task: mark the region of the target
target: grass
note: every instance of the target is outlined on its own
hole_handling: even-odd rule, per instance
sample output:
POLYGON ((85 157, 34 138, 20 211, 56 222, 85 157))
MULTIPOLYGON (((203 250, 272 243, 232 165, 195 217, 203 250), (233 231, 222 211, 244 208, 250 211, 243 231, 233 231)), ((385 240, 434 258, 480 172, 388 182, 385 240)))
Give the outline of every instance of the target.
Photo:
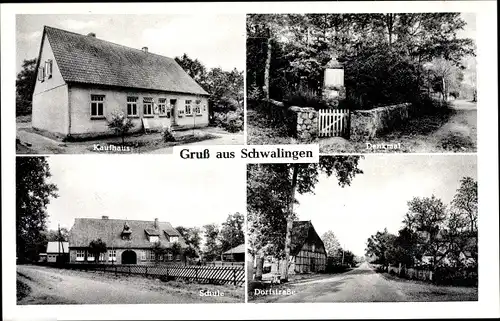
POLYGON ((21 123, 26 123, 31 122, 32 118, 31 114, 27 115, 19 116, 16 116, 16 122, 21 123))
POLYGON ((99 143, 100 146, 112 146, 119 147, 123 150, 119 151, 115 151, 111 150, 107 151, 96 151, 93 144, 88 146, 87 150, 92 152, 109 153, 115 154, 118 153, 123 153, 127 154, 132 152, 135 153, 145 153, 153 151, 158 149, 171 147, 186 144, 217 138, 217 136, 213 134, 207 133, 206 134, 200 135, 189 134, 178 137, 176 141, 166 142, 161 138, 145 140, 139 140, 127 142, 127 141, 123 144, 120 142, 109 142, 99 143))
POLYGON ((457 116, 458 111, 444 107, 439 113, 435 113, 431 115, 425 115, 409 120, 405 125, 386 134, 366 141, 353 141, 337 137, 320 139, 320 152, 325 153, 368 153, 372 152, 381 153, 388 153, 399 152, 403 153, 414 152, 461 152, 475 149, 475 140, 474 135, 467 135, 454 130, 439 132, 453 117, 457 116), (368 149, 366 143, 375 144, 400 144, 401 148, 397 149, 368 149))
POLYGON ((272 126, 265 116, 260 113, 256 110, 252 109, 247 109, 247 140, 248 144, 253 145, 283 144, 291 144, 296 143, 296 140, 288 135, 286 126, 276 127, 272 126))
POLYGON ((19 276, 16 281, 16 291, 17 301, 21 300, 28 296, 30 294, 31 290, 29 286, 25 283, 19 279, 19 276))

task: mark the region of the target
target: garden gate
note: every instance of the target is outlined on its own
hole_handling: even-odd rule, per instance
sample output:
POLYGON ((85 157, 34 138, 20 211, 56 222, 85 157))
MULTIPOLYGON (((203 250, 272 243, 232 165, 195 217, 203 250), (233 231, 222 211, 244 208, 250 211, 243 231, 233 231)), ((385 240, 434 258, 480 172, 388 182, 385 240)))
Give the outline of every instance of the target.
POLYGON ((347 136, 348 136, 350 127, 350 115, 348 109, 320 109, 318 117, 319 137, 347 136))

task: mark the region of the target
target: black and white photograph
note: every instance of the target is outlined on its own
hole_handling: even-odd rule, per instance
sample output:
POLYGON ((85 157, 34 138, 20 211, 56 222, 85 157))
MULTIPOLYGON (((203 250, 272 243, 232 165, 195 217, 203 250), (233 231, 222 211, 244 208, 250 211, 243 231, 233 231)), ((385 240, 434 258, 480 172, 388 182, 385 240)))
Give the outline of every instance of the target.
POLYGON ((244 228, 245 183, 244 166, 228 167, 200 165, 195 168, 168 166, 160 159, 149 156, 111 157, 104 162, 101 157, 61 156, 24 156, 16 159, 16 239, 17 305, 77 304, 232 303, 245 303, 245 251, 244 228), (141 172, 135 175, 131 170, 141 164, 141 172))
POLYGON ((372 13, 364 14, 247 14, 247 120, 249 144, 289 144, 312 142, 320 144, 320 153, 392 153, 396 152, 435 153, 476 152, 477 148, 476 31, 476 17, 474 13, 372 13))
POLYGON ((243 92, 245 15, 16 15, 16 152, 20 154, 145 153, 171 153, 173 146, 193 144, 214 145, 244 144, 243 92))
POLYGON ((324 156, 316 164, 248 164, 247 198, 248 220, 248 253, 247 257, 248 301, 258 303, 370 302, 478 301, 478 199, 477 160, 475 155, 400 155, 324 156))

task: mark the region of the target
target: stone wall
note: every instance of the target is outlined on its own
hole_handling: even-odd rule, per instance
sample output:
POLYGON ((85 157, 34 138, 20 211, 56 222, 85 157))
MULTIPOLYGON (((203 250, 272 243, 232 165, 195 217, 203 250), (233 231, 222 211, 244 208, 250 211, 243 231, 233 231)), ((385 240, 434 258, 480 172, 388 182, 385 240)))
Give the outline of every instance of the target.
POLYGON ((293 119, 292 126, 295 126, 294 134, 299 141, 308 142, 312 141, 316 139, 318 135, 318 112, 314 108, 308 107, 301 107, 293 106, 289 108, 289 112, 293 113, 293 119))
POLYGON ((363 110, 353 111, 351 114, 351 121, 350 136, 351 140, 356 140, 360 141, 374 138, 388 132, 393 129, 404 124, 411 117, 414 112, 412 104, 408 103, 394 105, 382 107, 380 107, 368 110, 363 110))

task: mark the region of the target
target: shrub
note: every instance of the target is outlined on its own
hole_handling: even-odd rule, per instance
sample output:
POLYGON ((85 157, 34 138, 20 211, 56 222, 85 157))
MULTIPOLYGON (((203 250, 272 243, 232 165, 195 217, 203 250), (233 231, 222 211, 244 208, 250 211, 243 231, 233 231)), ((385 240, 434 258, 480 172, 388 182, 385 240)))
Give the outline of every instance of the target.
POLYGON ((213 122, 215 126, 223 128, 228 131, 234 133, 243 130, 244 123, 243 118, 243 110, 241 108, 235 111, 230 111, 226 113, 214 113, 213 122))
POLYGON ((165 128, 162 133, 162 137, 164 142, 172 142, 176 141, 176 138, 175 138, 171 129, 172 128, 165 128))
POLYGON ((308 89, 300 89, 285 98, 284 101, 288 106, 311 107, 316 109, 329 108, 325 102, 322 98, 318 96, 316 92, 308 89))
POLYGON ((122 144, 126 143, 125 142, 124 138, 127 133, 133 128, 133 124, 131 120, 132 119, 127 118, 123 112, 119 111, 115 111, 111 114, 111 118, 108 122, 108 127, 112 130, 118 135, 122 136, 122 144))

